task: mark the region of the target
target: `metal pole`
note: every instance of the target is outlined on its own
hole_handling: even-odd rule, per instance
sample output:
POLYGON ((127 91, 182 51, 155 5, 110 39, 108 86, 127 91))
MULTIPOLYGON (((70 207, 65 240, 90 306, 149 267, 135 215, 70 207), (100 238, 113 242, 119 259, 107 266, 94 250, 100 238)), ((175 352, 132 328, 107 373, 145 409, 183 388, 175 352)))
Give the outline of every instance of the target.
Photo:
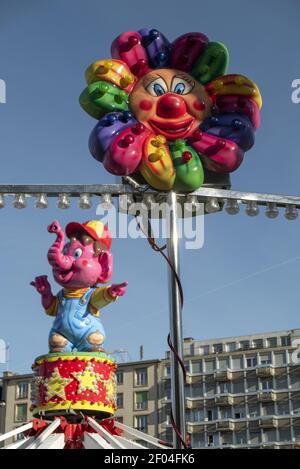
MULTIPOLYGON (((184 376, 180 365, 174 354, 171 351, 171 381, 172 403, 172 410, 173 416, 176 426, 185 442, 185 407, 184 384, 184 376)), ((169 268, 169 296, 170 318, 170 335, 172 343, 179 357, 183 359, 182 321, 181 314, 181 302, 179 288, 173 271, 169 268)), ((167 197, 169 211, 169 215, 166 219, 166 223, 170 223, 167 232, 167 244, 168 256, 178 276, 180 275, 179 264, 179 251, 178 228, 178 210, 177 197, 175 192, 171 191, 167 197)), ((180 439, 174 431, 173 436, 173 442, 174 448, 181 449, 182 444, 180 439)))

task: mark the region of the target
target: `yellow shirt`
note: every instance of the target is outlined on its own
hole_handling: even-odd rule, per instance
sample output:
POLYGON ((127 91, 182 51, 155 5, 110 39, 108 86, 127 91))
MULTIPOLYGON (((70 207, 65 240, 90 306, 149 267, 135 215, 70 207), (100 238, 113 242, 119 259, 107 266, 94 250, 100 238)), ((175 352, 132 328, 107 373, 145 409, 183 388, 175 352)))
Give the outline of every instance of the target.
MULTIPOLYGON (((105 306, 112 302, 116 301, 117 297, 112 297, 108 291, 110 285, 105 287, 99 287, 95 289, 90 299, 89 304, 90 313, 96 316, 100 317, 100 308, 105 306)), ((71 290, 63 289, 63 296, 66 298, 81 298, 88 289, 89 288, 84 288, 80 289, 75 289, 71 290)), ((56 316, 58 312, 59 300, 56 296, 51 304, 45 311, 47 315, 52 316, 56 316)))

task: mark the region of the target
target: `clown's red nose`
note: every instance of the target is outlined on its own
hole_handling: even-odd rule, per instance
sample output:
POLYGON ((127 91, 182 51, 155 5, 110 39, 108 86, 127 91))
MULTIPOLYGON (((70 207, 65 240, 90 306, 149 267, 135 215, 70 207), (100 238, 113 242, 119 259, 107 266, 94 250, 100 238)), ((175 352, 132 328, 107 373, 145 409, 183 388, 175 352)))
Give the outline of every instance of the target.
POLYGON ((157 115, 163 118, 177 118, 183 116, 186 112, 186 105, 185 100, 181 97, 174 94, 168 93, 159 98, 157 109, 157 115))

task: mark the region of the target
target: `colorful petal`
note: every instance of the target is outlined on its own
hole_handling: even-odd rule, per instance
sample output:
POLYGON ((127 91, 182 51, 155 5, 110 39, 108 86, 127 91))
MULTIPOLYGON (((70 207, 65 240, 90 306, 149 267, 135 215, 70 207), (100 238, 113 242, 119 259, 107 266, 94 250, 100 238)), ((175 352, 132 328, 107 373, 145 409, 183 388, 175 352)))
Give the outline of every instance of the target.
POLYGON ((190 72, 195 62, 204 50, 209 40, 204 34, 196 32, 190 32, 192 33, 187 33, 179 37, 172 43, 171 48, 171 66, 176 69, 188 72, 190 72))
POLYGON ((243 151, 248 151, 254 144, 255 139, 253 126, 249 118, 238 113, 228 113, 224 114, 221 114, 208 117, 200 126, 203 131, 216 136, 222 139, 228 139, 235 142, 243 151))
POLYGON ((139 169, 140 172, 149 185, 159 190, 168 190, 172 188, 175 180, 175 171, 170 152, 166 142, 166 138, 160 134, 156 136, 153 134, 148 137, 144 143, 142 160, 139 169))
POLYGON ((126 111, 122 113, 117 112, 106 114, 106 116, 101 120, 97 123, 90 135, 89 142, 89 149, 94 158, 99 161, 103 161, 104 154, 111 144, 116 135, 121 131, 126 128, 137 124, 137 122, 133 117, 132 113, 126 111))
POLYGON ((112 111, 128 111, 128 95, 125 91, 110 83, 103 81, 99 81, 89 85, 82 93, 79 100, 81 106, 88 114, 97 119, 99 119, 106 113, 112 111))
POLYGON ((245 96, 231 95, 215 95, 214 100, 214 105, 216 110, 216 114, 228 112, 229 113, 236 112, 247 116, 250 120, 255 129, 258 129, 260 125, 260 112, 258 106, 255 101, 245 96))
POLYGON ((99 81, 107 81, 119 87, 128 93, 132 90, 134 86, 136 81, 136 77, 131 73, 129 68, 123 61, 115 60, 99 60, 90 65, 87 69, 85 73, 87 84, 90 84, 99 81))
POLYGON ((119 132, 114 139, 110 147, 106 152, 103 159, 103 163, 106 170, 115 175, 129 175, 136 171, 141 161, 143 149, 143 144, 147 136, 151 133, 146 127, 139 123, 131 127, 127 128, 119 132))
POLYGON ((209 82, 217 77, 226 73, 229 61, 229 55, 228 50, 224 44, 216 42, 209 42, 206 47, 204 51, 201 55, 196 61, 194 65, 192 70, 192 74, 201 84, 205 84, 209 82))
POLYGON ((244 152, 233 141, 222 139, 199 130, 195 131, 193 137, 189 141, 190 145, 197 151, 205 167, 209 170, 222 173, 232 172, 238 168, 243 160, 244 152))
POLYGON ((257 86, 253 81, 242 75, 232 74, 222 76, 217 79, 212 81, 206 86, 206 90, 213 100, 215 100, 216 96, 225 95, 236 95, 249 97, 255 101, 260 109, 262 105, 262 99, 259 90, 257 86))
POLYGON ((149 63, 146 51, 142 44, 142 40, 141 35, 137 32, 129 31, 123 33, 116 38, 113 42, 111 48, 111 54, 113 58, 120 59, 126 63, 134 75, 139 78, 144 75, 150 71, 149 63))
POLYGON ((163 68, 169 66, 170 58, 170 43, 167 39, 161 32, 156 29, 150 28, 144 28, 138 31, 142 38, 142 43, 147 53, 149 59, 149 63, 152 68, 163 68))
POLYGON ((191 192, 199 188, 204 183, 204 173, 201 161, 196 151, 190 146, 186 144, 185 140, 181 139, 178 139, 170 144, 170 149, 176 173, 176 176, 173 188, 177 191, 186 192, 191 192))

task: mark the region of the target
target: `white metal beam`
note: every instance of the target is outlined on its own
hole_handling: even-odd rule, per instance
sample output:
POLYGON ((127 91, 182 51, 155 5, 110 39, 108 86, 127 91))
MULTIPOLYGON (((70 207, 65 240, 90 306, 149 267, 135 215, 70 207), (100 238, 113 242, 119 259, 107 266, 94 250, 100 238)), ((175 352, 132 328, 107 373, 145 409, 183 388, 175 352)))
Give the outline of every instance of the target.
POLYGON ((115 438, 122 442, 126 449, 145 449, 145 446, 143 446, 138 443, 120 436, 119 436, 115 438))
POLYGON ((43 431, 38 437, 34 438, 34 440, 30 445, 25 448, 27 449, 36 449, 51 435, 60 424, 60 420, 61 419, 57 418, 47 427, 43 431))
POLYGON ((33 424, 33 422, 30 422, 26 424, 17 428, 2 435, 0 435, 0 442, 17 435, 32 428, 33 424))
POLYGON ((84 445, 85 449, 111 449, 113 448, 102 436, 97 433, 91 433, 85 432, 84 435, 84 445))
POLYGON ((158 439, 140 431, 132 428, 128 426, 117 421, 115 421, 115 426, 120 429, 124 431, 124 433, 131 435, 140 440, 145 441, 157 447, 166 449, 168 447, 166 446, 161 444, 159 439, 158 441, 158 439))
POLYGON ((101 436, 115 449, 125 449, 124 445, 119 441, 112 435, 93 419, 90 417, 88 417, 88 421, 91 427, 101 436))
POLYGON ((38 449, 63 449, 65 445, 65 438, 63 433, 55 433, 57 434, 52 434, 48 436, 48 438, 41 443, 37 448, 38 449))

